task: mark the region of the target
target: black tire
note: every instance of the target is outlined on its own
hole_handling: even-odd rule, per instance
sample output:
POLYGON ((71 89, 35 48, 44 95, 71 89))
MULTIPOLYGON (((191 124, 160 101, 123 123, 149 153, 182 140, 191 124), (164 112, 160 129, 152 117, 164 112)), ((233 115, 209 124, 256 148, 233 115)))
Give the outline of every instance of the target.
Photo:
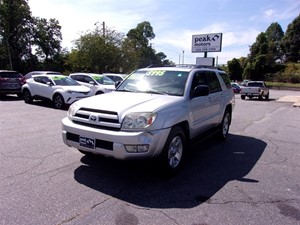
POLYGON ((58 109, 62 109, 65 105, 64 99, 63 99, 62 95, 58 94, 55 94, 53 97, 53 103, 55 108, 58 109))
POLYGON ((218 131, 217 135, 220 140, 226 140, 226 139, 228 135, 229 129, 231 122, 231 112, 230 114, 229 110, 225 110, 225 112, 221 123, 219 127, 219 131, 218 131))
POLYGON ((33 102, 33 99, 29 90, 25 89, 23 91, 23 96, 24 102, 29 104, 33 102))
POLYGON ((263 94, 259 95, 258 99, 261 100, 263 99, 263 94))
POLYGON ((163 169, 163 174, 167 175, 168 176, 172 176, 178 173, 182 167, 186 149, 186 137, 184 132, 182 128, 180 127, 176 127, 172 128, 168 137, 161 155, 159 159, 161 165, 163 169))
POLYGON ((241 99, 244 100, 245 100, 245 95, 241 95, 241 99))
POLYGON ((269 100, 269 92, 265 97, 266 100, 269 100))
POLYGON ((96 92, 95 95, 105 94, 103 93, 105 92, 100 91, 96 92))

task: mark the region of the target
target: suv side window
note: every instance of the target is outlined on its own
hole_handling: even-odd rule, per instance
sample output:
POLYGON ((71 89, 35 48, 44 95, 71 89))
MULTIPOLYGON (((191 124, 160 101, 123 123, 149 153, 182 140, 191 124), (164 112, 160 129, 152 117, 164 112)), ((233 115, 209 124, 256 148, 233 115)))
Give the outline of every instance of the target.
POLYGON ((48 82, 52 83, 50 79, 47 77, 41 77, 41 83, 46 84, 48 83, 46 82, 48 82))
POLYGON ((84 82, 87 83, 93 82, 94 83, 93 79, 88 76, 85 76, 84 78, 84 82))
POLYGON ((78 81, 78 75, 71 75, 70 77, 73 79, 78 81))
POLYGON ((219 73, 219 74, 224 82, 227 88, 227 89, 231 89, 232 88, 230 79, 229 78, 227 74, 225 73, 219 73))
POLYGON ((209 87, 210 93, 214 93, 222 91, 222 89, 220 83, 216 74, 214 73, 216 72, 209 71, 205 71, 205 76, 207 84, 209 87))
POLYGON ((76 76, 72 76, 72 78, 80 82, 85 82, 84 76, 82 75, 74 75, 76 76))
POLYGON ((204 71, 200 71, 196 73, 195 73, 192 84, 192 86, 191 90, 194 90, 195 87, 201 85, 206 85, 205 77, 205 73, 204 71))
POLYGON ((42 78, 38 76, 33 78, 35 82, 42 83, 41 79, 42 78))

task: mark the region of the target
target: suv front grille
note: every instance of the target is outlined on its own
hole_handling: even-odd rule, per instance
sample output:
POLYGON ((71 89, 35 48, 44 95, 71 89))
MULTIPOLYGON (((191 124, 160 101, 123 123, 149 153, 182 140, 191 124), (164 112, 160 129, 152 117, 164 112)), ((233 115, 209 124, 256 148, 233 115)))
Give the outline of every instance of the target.
POLYGON ((121 125, 119 122, 118 115, 116 112, 100 110, 87 108, 80 108, 77 112, 73 117, 72 121, 76 124, 78 124, 94 128, 102 129, 106 130, 119 131, 121 127, 121 125))

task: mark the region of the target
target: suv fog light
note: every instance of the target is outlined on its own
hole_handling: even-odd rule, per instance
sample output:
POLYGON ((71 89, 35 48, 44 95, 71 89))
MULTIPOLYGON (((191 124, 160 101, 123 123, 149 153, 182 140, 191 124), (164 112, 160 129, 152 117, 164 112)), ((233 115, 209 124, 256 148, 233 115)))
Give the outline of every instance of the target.
POLYGON ((149 149, 149 145, 125 145, 126 151, 132 153, 136 153, 147 152, 149 149))

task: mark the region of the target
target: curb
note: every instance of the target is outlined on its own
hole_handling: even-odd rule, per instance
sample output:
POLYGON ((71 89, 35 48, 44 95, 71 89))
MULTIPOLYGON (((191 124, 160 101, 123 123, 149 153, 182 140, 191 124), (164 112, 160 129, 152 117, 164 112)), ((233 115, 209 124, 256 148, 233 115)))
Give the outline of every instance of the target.
POLYGON ((288 95, 289 96, 284 96, 279 98, 278 100, 277 98, 277 101, 286 102, 291 102, 295 103, 293 105, 293 107, 300 107, 300 96, 296 96, 288 95))

